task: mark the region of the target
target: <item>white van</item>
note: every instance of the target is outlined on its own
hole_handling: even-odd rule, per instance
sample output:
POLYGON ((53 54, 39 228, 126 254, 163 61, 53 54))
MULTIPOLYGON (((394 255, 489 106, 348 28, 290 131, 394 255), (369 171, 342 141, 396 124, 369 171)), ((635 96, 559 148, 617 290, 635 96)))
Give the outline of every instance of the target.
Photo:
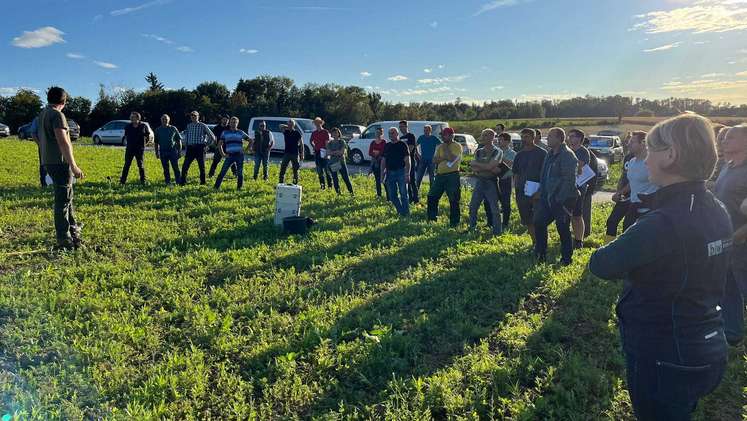
MULTIPOLYGON (((390 127, 399 128, 399 120, 395 121, 381 121, 370 124, 360 136, 349 141, 349 154, 351 162, 355 164, 361 164, 372 159, 368 153, 370 145, 376 137, 376 131, 379 127, 384 129, 384 136, 389 142, 388 131, 390 127)), ((424 134, 424 126, 429 125, 433 128, 432 134, 440 138, 441 131, 445 128, 449 126, 448 122, 440 121, 408 121, 408 130, 415 135, 416 139, 424 134)))
POLYGON ((296 130, 302 134, 302 139, 304 147, 304 154, 307 159, 313 156, 314 152, 314 148, 311 144, 311 134, 316 128, 311 119, 286 117, 255 117, 250 120, 247 133, 253 141, 255 133, 259 128, 260 122, 264 121, 268 130, 273 134, 274 141, 273 152, 284 152, 285 146, 283 131, 280 126, 286 125, 291 118, 296 122, 296 130))

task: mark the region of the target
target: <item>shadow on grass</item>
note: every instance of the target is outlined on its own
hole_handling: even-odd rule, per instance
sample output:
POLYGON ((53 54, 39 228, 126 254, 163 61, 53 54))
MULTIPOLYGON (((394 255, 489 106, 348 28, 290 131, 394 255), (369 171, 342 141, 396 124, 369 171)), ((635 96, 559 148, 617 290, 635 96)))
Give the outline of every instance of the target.
MULTIPOLYGON (((384 398, 387 384, 393 377, 426 376, 447 365, 463 352, 465 346, 471 344, 488 335, 491 329, 508 313, 515 310, 522 298, 539 284, 539 280, 514 276, 516 272, 525 273, 532 264, 528 258, 518 263, 515 256, 503 254, 485 254, 480 256, 460 259, 430 279, 416 280, 403 280, 404 286, 392 288, 366 303, 349 311, 325 332, 311 332, 302 337, 290 340, 286 345, 274 347, 249 361, 242 362, 242 371, 248 377, 266 377, 271 381, 281 379, 284 373, 274 363, 288 355, 298 354, 305 356, 321 343, 329 341, 332 347, 341 350, 359 347, 364 348, 360 355, 356 355, 346 364, 326 368, 319 376, 328 379, 324 394, 307 408, 296 408, 305 416, 312 417, 337 408, 342 404, 359 407, 377 402, 384 398)), ((356 273, 378 270, 382 262, 376 258, 355 267, 356 273)), ((353 278, 346 281, 329 282, 320 288, 334 290, 348 287, 353 278)), ((454 239, 440 243, 441 250, 445 250, 454 239)), ((399 271, 395 269, 387 278, 394 278, 399 271)), ((439 255, 438 251, 431 248, 431 255, 439 255)), ((397 265, 401 271, 410 265, 397 265)), ((415 242, 412 247, 423 246, 415 242)), ((378 277, 377 282, 387 281, 378 277)))

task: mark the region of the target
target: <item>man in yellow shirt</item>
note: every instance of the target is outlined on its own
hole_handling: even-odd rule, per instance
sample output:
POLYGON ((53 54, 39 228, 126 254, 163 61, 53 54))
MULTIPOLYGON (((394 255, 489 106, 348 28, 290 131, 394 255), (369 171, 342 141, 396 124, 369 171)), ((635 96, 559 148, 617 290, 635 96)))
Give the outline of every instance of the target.
POLYGON ((450 227, 457 227, 460 222, 460 204, 461 188, 459 171, 462 155, 462 146, 454 141, 454 130, 448 126, 442 132, 442 137, 443 143, 438 146, 434 155, 433 162, 436 166, 436 175, 428 193, 427 210, 428 220, 433 221, 437 219, 439 201, 445 191, 449 200, 450 210, 450 227))

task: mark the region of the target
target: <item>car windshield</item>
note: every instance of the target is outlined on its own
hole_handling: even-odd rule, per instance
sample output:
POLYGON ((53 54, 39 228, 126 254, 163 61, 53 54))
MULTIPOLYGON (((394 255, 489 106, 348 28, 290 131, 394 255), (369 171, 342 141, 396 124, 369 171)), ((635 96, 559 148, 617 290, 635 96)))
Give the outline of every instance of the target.
POLYGON ((608 139, 597 138, 593 138, 589 140, 592 147, 610 147, 612 142, 608 139))
POLYGON ((296 120, 296 125, 306 132, 312 131, 316 130, 313 124, 310 120, 296 120))

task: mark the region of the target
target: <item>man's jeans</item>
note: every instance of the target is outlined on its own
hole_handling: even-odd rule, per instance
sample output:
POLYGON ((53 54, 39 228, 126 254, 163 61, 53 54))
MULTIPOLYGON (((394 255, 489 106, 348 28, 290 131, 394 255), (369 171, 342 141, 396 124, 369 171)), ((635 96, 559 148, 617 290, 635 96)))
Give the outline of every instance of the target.
POLYGON ((328 167, 328 162, 327 158, 322 158, 319 151, 317 151, 314 156, 317 174, 318 174, 320 185, 323 189, 327 186, 332 186, 332 181, 331 174, 328 167), (324 183, 326 178, 326 184, 324 183))
POLYGON ((236 166, 237 170, 237 189, 241 189, 243 186, 243 173, 244 153, 233 153, 226 156, 221 170, 215 182, 215 188, 219 189, 222 182, 230 167, 236 166))
POLYGON ((181 179, 180 174, 178 161, 179 159, 179 154, 177 150, 166 151, 160 150, 160 159, 163 170, 165 183, 170 185, 171 181, 171 178, 169 166, 170 165, 174 173, 174 177, 177 182, 181 179))
POLYGON ((399 214, 405 216, 409 215, 409 202, 407 184, 405 181, 405 176, 404 169, 398 170, 387 170, 386 177, 386 183, 389 194, 390 201, 394 204, 395 208, 399 214))
POLYGON ((432 159, 426 159, 421 157, 421 160, 417 172, 417 186, 419 191, 423 178, 427 171, 429 177, 429 181, 431 184, 434 182, 435 172, 435 165, 432 159))
POLYGON ((534 217, 535 231, 536 237, 535 252, 538 256, 545 257, 547 250, 548 232, 547 228, 554 220, 560 237, 562 262, 569 263, 572 261, 573 249, 573 243, 570 228, 571 217, 567 212, 571 212, 570 209, 566 211, 562 205, 558 203, 548 204, 545 199, 542 199, 536 204, 534 217))
POLYGON ((469 227, 474 228, 477 224, 477 215, 481 205, 484 200, 490 211, 491 222, 493 233, 497 235, 502 233, 502 226, 500 218, 499 197, 498 186, 495 180, 484 179, 478 177, 473 190, 469 206, 469 227))
MULTIPOLYGON (((213 177, 219 165, 223 158, 221 154, 219 148, 218 150, 217 146, 213 152, 213 157, 210 168, 208 173, 208 177, 213 177)), ((232 174, 237 175, 236 171, 236 167, 235 165, 231 167, 232 174)))
POLYGON ((145 183, 144 155, 144 149, 137 149, 125 148, 125 161, 120 180, 120 184, 125 184, 127 179, 130 167, 133 159, 135 159, 138 167, 140 180, 141 183, 145 183))
POLYGON ((259 173, 260 165, 262 165, 263 175, 263 179, 266 180, 268 179, 269 154, 262 154, 257 152, 254 156, 254 162, 253 179, 257 180, 259 173))
POLYGON ((430 221, 434 221, 437 219, 439 202, 445 191, 448 197, 450 208, 450 225, 454 227, 460 224, 460 207, 461 187, 459 171, 447 174, 437 175, 431 185, 427 198, 427 216, 430 221))
POLYGON ((186 183, 189 167, 194 160, 197 160, 199 170, 200 182, 201 186, 205 184, 205 145, 188 145, 186 149, 185 159, 182 166, 180 185, 186 185, 186 183))
POLYGON ((46 165, 45 169, 52 179, 54 188, 54 220, 57 242, 61 245, 71 245, 80 240, 80 228, 77 223, 73 205, 73 177, 69 165, 65 164, 63 165, 46 165))

